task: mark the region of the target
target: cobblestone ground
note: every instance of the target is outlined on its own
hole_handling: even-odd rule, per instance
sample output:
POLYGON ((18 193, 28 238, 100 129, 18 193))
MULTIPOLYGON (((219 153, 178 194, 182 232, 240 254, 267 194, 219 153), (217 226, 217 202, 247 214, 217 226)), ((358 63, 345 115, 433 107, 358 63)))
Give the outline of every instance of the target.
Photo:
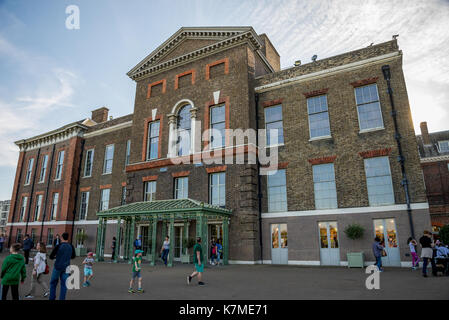
MULTIPOLYGON (((385 272, 380 274, 380 290, 368 290, 365 286, 365 281, 368 275, 364 273, 365 269, 350 269, 343 267, 305 267, 261 265, 233 265, 205 268, 204 276, 205 286, 200 288, 194 279, 191 285, 187 285, 186 278, 192 271, 193 265, 176 264, 172 269, 159 264, 153 268, 148 264, 143 264, 142 271, 144 293, 137 293, 131 294, 127 292, 131 273, 131 266, 126 263, 115 264, 108 262, 102 262, 94 264, 94 276, 91 287, 68 291, 67 299, 116 299, 120 300, 131 299, 188 299, 211 300, 224 299, 228 300, 243 299, 255 300, 262 299, 288 300, 293 299, 431 299, 444 300, 449 297, 449 277, 433 277, 423 278, 419 270, 413 271, 407 268, 385 268, 385 272)), ((29 264, 27 281, 20 288, 21 296, 25 295, 30 288, 31 264, 29 264)), ((72 263, 81 267, 82 258, 76 258, 72 263)), ((36 291, 36 295, 42 294, 39 286, 36 291)), ((46 299, 41 296, 36 296, 35 300, 46 299)), ((0 263, 4 260, 4 252, 0 257, 0 263)), ((48 283, 51 275, 46 275, 45 279, 48 283)), ((80 268, 81 274, 84 269, 80 268)))

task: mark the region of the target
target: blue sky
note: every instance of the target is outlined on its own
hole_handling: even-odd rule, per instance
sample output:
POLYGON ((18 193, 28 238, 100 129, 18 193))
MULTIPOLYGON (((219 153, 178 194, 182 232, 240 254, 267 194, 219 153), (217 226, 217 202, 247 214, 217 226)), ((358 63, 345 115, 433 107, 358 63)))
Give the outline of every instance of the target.
POLYGON ((313 54, 317 54, 319 59, 388 40, 395 34, 399 34, 399 45, 404 53, 404 68, 415 130, 419 132, 419 122, 427 120, 430 131, 449 130, 449 2, 440 0, 416 1, 409 0, 383 1, 314 1, 249 1, 245 0, 235 1, 178 1, 58 0, 22 1, 17 0, 0 0, 0 151, 0 199, 10 199, 18 156, 18 149, 13 142, 90 116, 90 111, 101 106, 107 106, 112 116, 117 117, 133 112, 135 85, 126 75, 129 70, 182 26, 253 26, 257 33, 267 33, 281 56, 281 68, 290 67, 295 60, 309 61, 313 54), (73 4, 80 8, 80 30, 69 30, 65 27, 66 7, 73 4))

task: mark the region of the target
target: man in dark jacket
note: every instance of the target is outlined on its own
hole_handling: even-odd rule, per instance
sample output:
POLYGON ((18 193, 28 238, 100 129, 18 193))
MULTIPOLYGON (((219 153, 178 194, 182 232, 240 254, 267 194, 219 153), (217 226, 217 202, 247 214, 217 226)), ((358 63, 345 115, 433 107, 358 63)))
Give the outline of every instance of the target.
POLYGON ((53 248, 54 248, 60 244, 61 242, 59 234, 56 234, 56 236, 54 240, 53 241, 53 248))
POLYGON ((49 300, 56 300, 56 290, 59 280, 61 280, 60 296, 59 299, 61 300, 65 300, 67 289, 66 285, 66 281, 70 274, 66 273, 67 268, 70 264, 70 260, 76 258, 75 249, 72 244, 68 243, 69 234, 65 232, 62 235, 62 239, 60 244, 54 248, 49 257, 52 260, 56 258, 53 269, 50 284, 50 293, 49 300))
POLYGON ((26 234, 24 239, 23 242, 23 250, 24 252, 25 264, 28 264, 30 251, 34 246, 34 243, 31 238, 30 239, 28 234, 26 234))

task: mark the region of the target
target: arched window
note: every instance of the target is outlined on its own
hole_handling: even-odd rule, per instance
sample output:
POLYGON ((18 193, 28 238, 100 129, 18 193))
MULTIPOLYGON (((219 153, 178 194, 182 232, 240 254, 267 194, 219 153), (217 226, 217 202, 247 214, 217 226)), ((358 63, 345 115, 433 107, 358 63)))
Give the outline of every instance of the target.
POLYGON ((181 156, 190 154, 191 140, 191 115, 190 111, 192 107, 189 103, 180 108, 177 119, 177 156, 181 156))

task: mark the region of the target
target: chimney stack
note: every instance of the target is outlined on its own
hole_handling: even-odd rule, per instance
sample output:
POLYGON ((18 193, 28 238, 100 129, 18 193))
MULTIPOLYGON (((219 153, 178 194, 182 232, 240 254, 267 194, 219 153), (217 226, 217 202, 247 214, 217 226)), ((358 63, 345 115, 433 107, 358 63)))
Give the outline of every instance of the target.
POLYGON ((421 134, 424 146, 425 145, 430 145, 432 144, 430 138, 429 132, 428 131, 427 122, 421 122, 420 125, 421 134))
POLYGON ((108 117, 108 113, 109 109, 105 107, 102 107, 98 109, 92 111, 92 115, 91 119, 97 123, 101 123, 107 121, 108 117))

